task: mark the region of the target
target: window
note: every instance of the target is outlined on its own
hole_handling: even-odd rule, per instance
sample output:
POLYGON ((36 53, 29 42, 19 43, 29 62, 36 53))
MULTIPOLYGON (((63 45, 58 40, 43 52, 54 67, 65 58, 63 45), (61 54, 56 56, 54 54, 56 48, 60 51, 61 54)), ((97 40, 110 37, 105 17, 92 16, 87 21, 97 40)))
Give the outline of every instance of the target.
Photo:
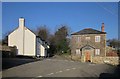
POLYGON ((76 41, 79 42, 80 42, 80 37, 76 37, 76 41))
POLYGON ((84 39, 89 40, 90 40, 90 37, 87 37, 84 39))
POLYGON ((95 36, 95 42, 100 42, 100 36, 95 36))
POLYGON ((95 49, 95 55, 100 55, 100 49, 95 49))
POLYGON ((76 49, 76 54, 80 54, 80 49, 76 49))

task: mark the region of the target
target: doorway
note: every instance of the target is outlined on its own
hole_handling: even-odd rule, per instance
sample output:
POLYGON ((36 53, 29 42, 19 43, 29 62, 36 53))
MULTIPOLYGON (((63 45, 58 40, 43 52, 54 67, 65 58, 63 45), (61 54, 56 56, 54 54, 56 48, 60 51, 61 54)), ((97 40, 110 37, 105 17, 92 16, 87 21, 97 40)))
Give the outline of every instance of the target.
POLYGON ((90 51, 86 51, 85 54, 85 61, 87 62, 91 62, 91 58, 90 51))

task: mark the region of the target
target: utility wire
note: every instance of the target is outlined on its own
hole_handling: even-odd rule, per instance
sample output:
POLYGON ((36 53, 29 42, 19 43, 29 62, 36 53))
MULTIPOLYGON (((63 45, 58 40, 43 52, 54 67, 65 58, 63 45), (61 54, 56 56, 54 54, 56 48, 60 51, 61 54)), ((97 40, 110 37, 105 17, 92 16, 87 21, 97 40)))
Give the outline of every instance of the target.
POLYGON ((115 16, 119 16, 118 15, 114 13, 109 9, 103 6, 98 3, 96 3, 96 4, 105 10, 111 14, 115 16))

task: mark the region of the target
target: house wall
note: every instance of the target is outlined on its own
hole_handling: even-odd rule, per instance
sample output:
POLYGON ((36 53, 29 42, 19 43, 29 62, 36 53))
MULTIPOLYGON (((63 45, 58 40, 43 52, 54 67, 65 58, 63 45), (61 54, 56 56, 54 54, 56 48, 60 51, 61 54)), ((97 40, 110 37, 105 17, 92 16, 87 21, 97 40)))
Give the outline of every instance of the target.
POLYGON ((16 46, 18 50, 17 55, 22 55, 31 56, 35 56, 36 50, 36 38, 35 34, 31 32, 31 31, 24 27, 18 27, 18 29, 14 30, 8 37, 8 46, 16 46))
POLYGON ((41 53, 40 55, 42 56, 46 56, 45 49, 43 45, 40 45, 41 51, 40 49, 41 53))
POLYGON ((19 18, 19 27, 11 33, 9 34, 8 39, 8 46, 16 46, 18 51, 17 54, 18 55, 30 56, 34 56, 38 55, 38 54, 42 56, 46 56, 47 55, 47 51, 46 50, 45 51, 46 47, 45 45, 47 44, 43 44, 43 40, 42 42, 40 38, 38 38, 38 41, 36 35, 30 30, 25 27, 25 22, 24 18, 19 18))
POLYGON ((23 28, 19 28, 15 30, 10 34, 9 33, 8 40, 8 46, 16 46, 18 50, 17 55, 23 55, 23 46, 24 48, 23 43, 23 28))
POLYGON ((44 57, 47 56, 46 44, 42 44, 45 43, 39 38, 37 38, 37 55, 44 57))
POLYGON ((43 47, 45 46, 42 45, 43 41, 39 38, 37 38, 37 49, 36 47, 37 51, 37 55, 42 56, 40 55, 44 56, 44 48, 43 47))
POLYGON ((86 52, 89 51, 90 53, 90 59, 92 63, 92 59, 94 56, 94 49, 92 48, 89 50, 83 49, 81 53, 82 53, 81 60, 83 62, 87 61, 85 60, 86 58, 86 52))
POLYGON ((79 49, 84 46, 87 45, 93 46, 95 49, 100 49, 100 56, 105 56, 106 55, 105 50, 106 52, 106 34, 87 34, 83 35, 72 35, 71 42, 71 46, 70 44, 71 48, 71 53, 74 55, 76 55, 76 49, 79 49), (101 36, 101 41, 99 42, 95 42, 95 36, 101 36), (86 37, 90 37, 90 40, 86 40, 86 37), (77 37, 80 37, 80 40, 78 41, 77 42, 77 37))
POLYGON ((38 56, 39 55, 40 57, 40 44, 41 46, 39 38, 36 38, 36 55, 38 56))
POLYGON ((29 30, 30 29, 25 28, 24 33, 25 31, 24 36, 24 55, 29 56, 35 56, 36 54, 36 35, 29 30))

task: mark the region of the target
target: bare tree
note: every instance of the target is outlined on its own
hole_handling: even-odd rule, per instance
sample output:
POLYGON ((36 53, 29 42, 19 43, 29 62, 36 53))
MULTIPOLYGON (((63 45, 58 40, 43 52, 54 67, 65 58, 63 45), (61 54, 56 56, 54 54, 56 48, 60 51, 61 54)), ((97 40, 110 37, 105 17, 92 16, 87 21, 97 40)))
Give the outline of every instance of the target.
POLYGON ((49 53, 49 54, 53 55, 54 54, 59 53, 59 54, 68 52, 69 48, 69 40, 71 39, 68 38, 70 31, 69 33, 69 29, 67 25, 60 25, 59 27, 54 34, 50 34, 50 33, 47 27, 45 26, 47 25, 42 25, 44 26, 40 26, 37 30, 37 35, 43 40, 47 40, 47 43, 48 41, 50 46, 49 53))
POLYGON ((44 26, 40 26, 37 30, 37 35, 43 40, 48 40, 49 35, 49 31, 47 27, 45 26, 47 25, 42 25, 44 26))
POLYGON ((2 43, 2 45, 8 45, 8 35, 13 31, 8 31, 10 32, 6 32, 3 36, 1 41, 2 43))

